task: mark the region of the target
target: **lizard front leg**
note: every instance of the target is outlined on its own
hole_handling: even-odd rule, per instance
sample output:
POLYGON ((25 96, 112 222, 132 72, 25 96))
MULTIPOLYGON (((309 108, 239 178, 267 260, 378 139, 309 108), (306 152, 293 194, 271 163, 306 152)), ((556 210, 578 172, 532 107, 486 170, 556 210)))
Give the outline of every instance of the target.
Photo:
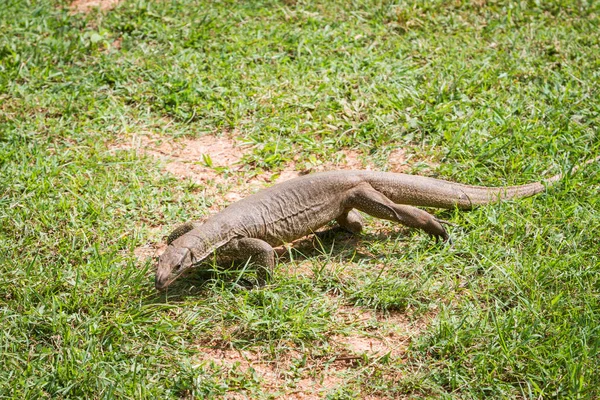
POLYGON ((376 190, 368 184, 362 184, 351 192, 348 201, 348 206, 355 208, 372 216, 397 222, 409 227, 422 229, 429 234, 435 237, 447 241, 451 239, 442 224, 443 222, 425 211, 412 206, 396 204, 384 195, 376 190))
POLYGON ((257 279, 260 286, 263 286, 270 279, 275 266, 275 252, 271 245, 262 240, 254 238, 241 238, 232 240, 218 250, 219 255, 234 259, 247 260, 255 264, 257 271, 257 279))

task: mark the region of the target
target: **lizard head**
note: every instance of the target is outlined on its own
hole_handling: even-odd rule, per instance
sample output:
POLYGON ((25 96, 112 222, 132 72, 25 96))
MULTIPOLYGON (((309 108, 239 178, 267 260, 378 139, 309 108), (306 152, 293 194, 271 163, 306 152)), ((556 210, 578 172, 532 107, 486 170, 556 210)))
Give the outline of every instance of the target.
POLYGON ((159 290, 165 289, 169 285, 186 271, 194 265, 195 261, 191 250, 187 248, 179 247, 173 245, 169 245, 163 254, 159 258, 155 281, 155 287, 159 290))

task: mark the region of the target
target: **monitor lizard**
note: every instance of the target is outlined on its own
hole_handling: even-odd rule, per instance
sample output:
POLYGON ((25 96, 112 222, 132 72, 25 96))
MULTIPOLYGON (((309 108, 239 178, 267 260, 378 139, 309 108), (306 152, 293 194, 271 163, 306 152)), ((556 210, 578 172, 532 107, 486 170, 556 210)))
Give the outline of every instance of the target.
MULTIPOLYGON (((217 255, 237 259, 250 260, 257 268, 258 281, 262 285, 275 266, 275 253, 273 247, 288 243, 314 232, 319 228, 334 220, 342 227, 354 233, 360 232, 364 222, 358 210, 375 217, 394 221, 412 228, 418 228, 438 239, 448 242, 450 238, 444 226, 446 222, 414 206, 433 207, 466 210, 497 201, 531 196, 544 191, 546 187, 561 179, 563 175, 559 174, 538 182, 523 185, 502 187, 471 186, 423 176, 384 172, 343 170, 317 173, 303 176, 269 187, 232 204, 202 223, 186 223, 175 229, 167 239, 168 247, 159 258, 155 281, 156 288, 160 290, 165 288, 184 273, 217 250, 217 255)), ((597 157, 586 164, 600 159, 597 157)))

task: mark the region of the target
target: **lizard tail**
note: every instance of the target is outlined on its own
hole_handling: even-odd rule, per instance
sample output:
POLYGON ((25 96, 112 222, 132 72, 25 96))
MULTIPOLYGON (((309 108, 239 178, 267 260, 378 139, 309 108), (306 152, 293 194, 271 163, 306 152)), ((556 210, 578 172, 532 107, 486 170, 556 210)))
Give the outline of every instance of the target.
MULTIPOLYGON (((551 186, 564 177, 564 173, 558 174, 538 182, 521 185, 501 187, 490 187, 467 185, 432 178, 400 174, 380 173, 369 178, 369 183, 376 189, 396 203, 403 204, 451 209, 455 207, 461 209, 471 209, 479 205, 483 205, 499 201, 532 196, 545 191, 547 186, 551 186)), ((574 173, 582 167, 600 160, 600 155, 578 166, 571 168, 570 173, 574 173)))
MULTIPOLYGON (((474 205, 482 205, 487 204, 501 200, 506 200, 518 198, 529 197, 544 191, 555 184, 565 176, 565 173, 560 173, 544 179, 540 182, 536 182, 528 184, 503 187, 481 187, 465 185, 466 189, 465 191, 468 196, 472 195, 471 207, 465 207, 470 208, 474 205)), ((600 160, 600 155, 579 165, 573 166, 568 173, 573 174, 581 168, 585 166, 600 160)))

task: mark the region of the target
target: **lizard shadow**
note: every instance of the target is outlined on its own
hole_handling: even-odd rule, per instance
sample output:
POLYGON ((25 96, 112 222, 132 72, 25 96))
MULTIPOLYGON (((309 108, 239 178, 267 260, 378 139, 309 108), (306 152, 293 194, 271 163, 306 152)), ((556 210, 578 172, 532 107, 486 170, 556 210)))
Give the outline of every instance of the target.
MULTIPOLYGON (((282 246, 275 248, 278 262, 283 263, 298 262, 333 256, 338 259, 352 259, 355 263, 364 260, 371 260, 378 257, 361 249, 360 243, 387 240, 398 235, 403 235, 403 232, 394 232, 391 236, 389 232, 353 234, 339 227, 334 227, 327 230, 321 231, 295 241, 289 246, 282 246)), ((186 275, 177 280, 164 291, 156 292, 155 296, 147 300, 151 303, 161 303, 177 301, 182 301, 189 297, 201 298, 210 294, 212 285, 220 285, 222 289, 235 290, 248 290, 257 286, 248 278, 255 270, 242 261, 220 262, 214 258, 200 264, 186 275)))
POLYGON ((314 259, 322 256, 327 257, 334 256, 338 258, 352 258, 356 260, 369 259, 373 256, 365 252, 360 249, 360 243, 364 241, 375 240, 379 236, 367 233, 354 234, 340 227, 334 227, 327 230, 319 231, 312 235, 300 239, 292 243, 291 246, 282 246, 276 249, 279 262, 286 263, 314 259))

